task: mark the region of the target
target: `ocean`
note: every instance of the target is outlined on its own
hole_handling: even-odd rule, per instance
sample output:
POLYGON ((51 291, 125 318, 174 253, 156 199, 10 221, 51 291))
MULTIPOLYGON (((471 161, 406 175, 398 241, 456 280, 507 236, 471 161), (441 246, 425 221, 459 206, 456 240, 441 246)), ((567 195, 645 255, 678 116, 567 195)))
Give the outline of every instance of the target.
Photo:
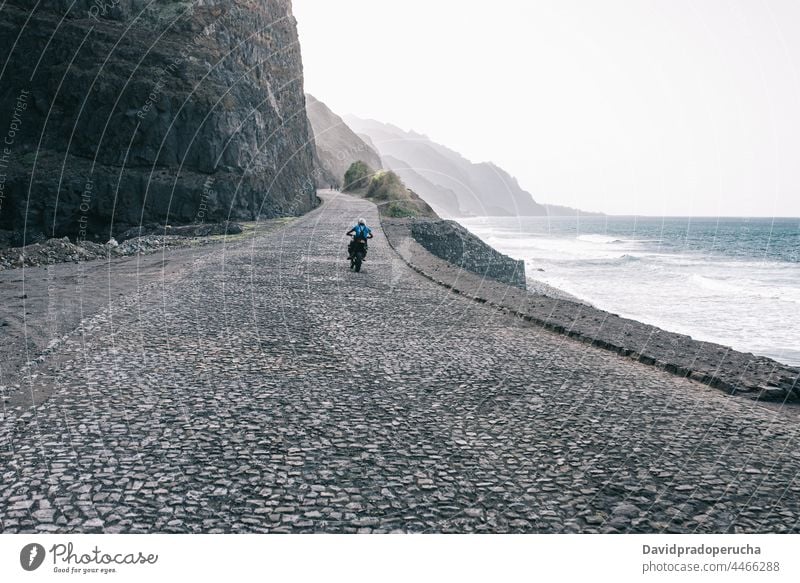
POLYGON ((605 310, 668 330, 765 356, 790 365, 800 365, 800 219, 739 218, 547 217, 479 217, 458 220, 470 231, 503 253, 525 261, 527 277, 556 287, 605 310))

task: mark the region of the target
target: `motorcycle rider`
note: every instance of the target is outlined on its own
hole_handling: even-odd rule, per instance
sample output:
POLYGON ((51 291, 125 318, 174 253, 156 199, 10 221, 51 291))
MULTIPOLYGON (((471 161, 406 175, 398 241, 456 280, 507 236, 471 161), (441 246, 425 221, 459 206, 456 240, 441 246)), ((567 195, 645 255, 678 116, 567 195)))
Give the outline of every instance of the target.
POLYGON ((364 240, 365 257, 368 246, 366 242, 369 239, 373 238, 371 230, 366 224, 365 219, 360 218, 357 224, 350 229, 345 235, 354 235, 348 246, 348 259, 352 259, 353 257, 355 245, 358 240, 364 240))

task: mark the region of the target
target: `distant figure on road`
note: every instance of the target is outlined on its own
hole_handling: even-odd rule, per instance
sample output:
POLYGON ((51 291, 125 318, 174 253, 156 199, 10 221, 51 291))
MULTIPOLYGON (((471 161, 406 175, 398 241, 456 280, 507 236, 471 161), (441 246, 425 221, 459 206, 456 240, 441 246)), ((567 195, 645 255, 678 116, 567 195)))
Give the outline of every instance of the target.
POLYGON ((352 260, 354 255, 355 251, 357 245, 363 245, 363 253, 365 258, 367 250, 367 240, 373 238, 371 230, 366 224, 365 219, 360 218, 357 224, 345 234, 353 237, 348 246, 348 259, 352 260))

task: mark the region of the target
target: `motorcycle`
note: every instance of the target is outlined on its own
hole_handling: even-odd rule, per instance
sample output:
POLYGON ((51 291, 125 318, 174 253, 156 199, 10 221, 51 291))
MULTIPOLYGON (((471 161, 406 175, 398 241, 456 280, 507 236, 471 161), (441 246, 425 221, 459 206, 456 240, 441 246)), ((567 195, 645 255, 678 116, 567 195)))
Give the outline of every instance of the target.
POLYGON ((354 237, 349 246, 350 258, 350 269, 356 272, 360 272, 362 264, 367 254, 367 240, 362 238, 356 238, 354 237))

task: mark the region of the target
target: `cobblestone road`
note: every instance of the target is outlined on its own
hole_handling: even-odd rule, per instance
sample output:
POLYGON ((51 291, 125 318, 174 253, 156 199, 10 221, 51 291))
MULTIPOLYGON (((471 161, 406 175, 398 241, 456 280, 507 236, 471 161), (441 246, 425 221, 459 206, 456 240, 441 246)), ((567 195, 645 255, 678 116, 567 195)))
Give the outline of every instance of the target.
POLYGON ((383 531, 476 532, 797 532, 800 509, 796 420, 786 415, 558 336, 444 290, 408 269, 377 232, 362 274, 348 272, 344 232, 359 214, 378 224, 373 205, 341 195, 279 232, 210 254, 184 275, 145 292, 92 321, 50 354, 33 372, 30 388, 50 396, 33 409, 6 409, 0 428, 0 526, 3 532, 379 532, 383 531))

